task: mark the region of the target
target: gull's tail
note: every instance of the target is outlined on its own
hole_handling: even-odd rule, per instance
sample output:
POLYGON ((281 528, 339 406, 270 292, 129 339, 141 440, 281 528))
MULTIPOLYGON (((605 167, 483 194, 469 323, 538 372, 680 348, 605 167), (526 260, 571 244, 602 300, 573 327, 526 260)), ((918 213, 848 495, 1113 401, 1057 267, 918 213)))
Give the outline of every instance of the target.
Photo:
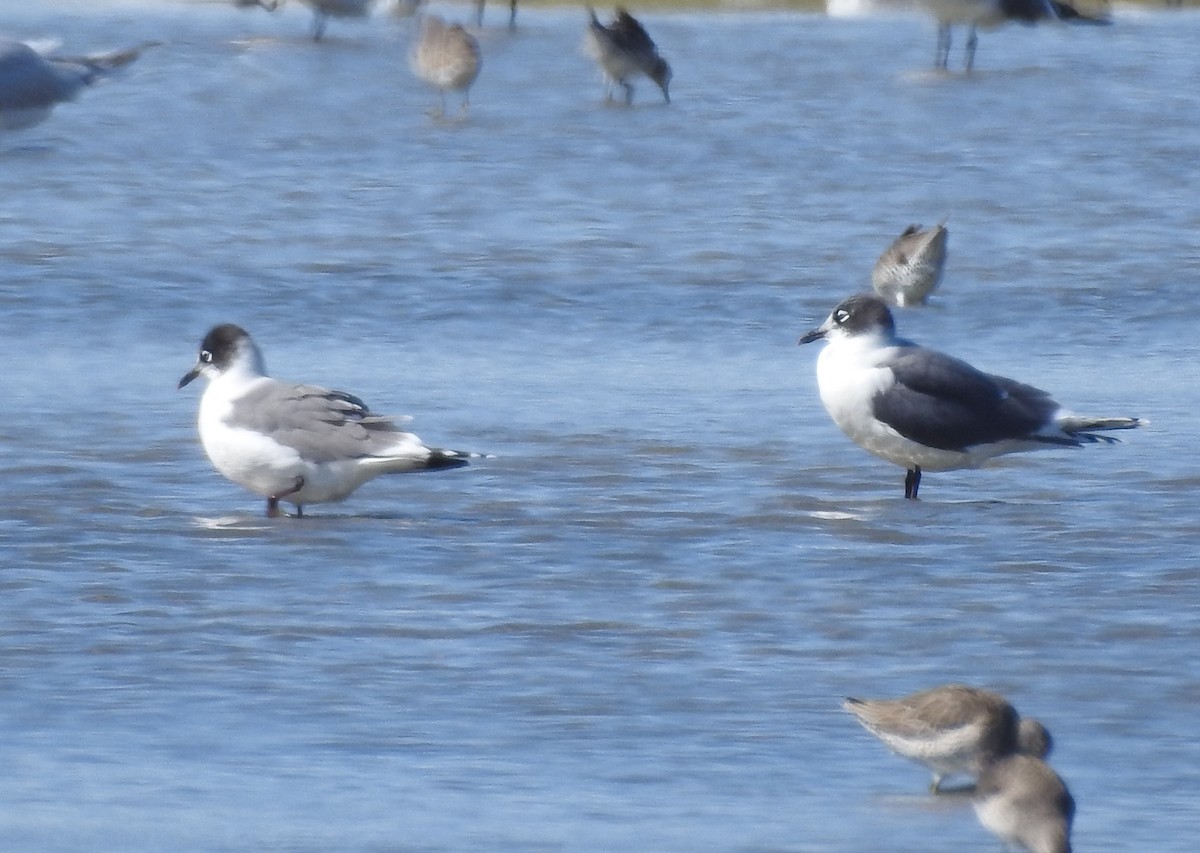
POLYGON ((443 470, 467 466, 471 458, 489 458, 488 454, 434 448, 430 448, 430 454, 425 461, 424 470, 443 470))
POLYGON ((1115 443, 1119 440, 1111 436, 1095 435, 1095 431, 1113 430, 1138 428, 1148 423, 1145 419, 1123 417, 1095 418, 1070 415, 1058 419, 1058 425, 1065 433, 1082 442, 1094 443, 1098 442, 1109 443, 1115 443))
POLYGON ((1072 23, 1078 23, 1098 25, 1108 25, 1112 23, 1112 18, 1104 11, 1082 11, 1074 6, 1058 0, 1049 0, 1049 4, 1058 19, 1072 23))

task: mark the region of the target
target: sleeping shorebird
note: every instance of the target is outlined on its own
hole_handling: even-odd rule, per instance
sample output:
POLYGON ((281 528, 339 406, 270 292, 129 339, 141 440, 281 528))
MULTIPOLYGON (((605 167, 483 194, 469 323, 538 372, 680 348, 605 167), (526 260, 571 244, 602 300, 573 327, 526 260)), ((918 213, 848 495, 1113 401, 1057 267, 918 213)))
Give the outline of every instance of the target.
POLYGON ((934 773, 930 791, 938 794, 944 777, 954 774, 977 775, 988 761, 998 756, 1018 753, 1044 757, 1051 749, 1050 734, 1037 720, 1019 717, 1015 709, 1001 696, 993 692, 958 684, 949 684, 922 691, 896 699, 870 700, 847 698, 842 705, 870 732, 897 754, 925 765, 934 773))
POLYGON ((410 56, 410 65, 417 76, 437 89, 441 98, 441 114, 445 114, 445 92, 458 91, 462 93, 461 112, 465 114, 468 108, 469 89, 479 74, 481 63, 481 53, 478 41, 458 23, 448 24, 438 16, 428 15, 424 19, 410 56))
POLYGON ((600 22, 590 5, 588 11, 590 16, 585 45, 588 53, 596 60, 605 76, 607 85, 606 96, 611 101, 613 85, 619 85, 624 89, 626 105, 632 104, 634 90, 630 79, 640 74, 647 76, 659 86, 666 102, 670 101, 668 89, 672 74, 669 64, 661 57, 655 44, 640 23, 623 8, 618 7, 612 23, 606 27, 600 22))
POLYGON ((884 301, 872 293, 847 298, 834 309, 822 325, 801 337, 800 344, 826 339, 827 345, 818 357, 817 374, 820 398, 834 422, 861 448, 906 469, 905 496, 916 500, 923 470, 941 471, 977 467, 1002 454, 1058 447, 1076 447, 1092 443, 1114 443, 1118 440, 1095 431, 1138 428, 1144 421, 1126 417, 1084 417, 1071 414, 1045 392, 1004 377, 987 374, 958 359, 898 337, 891 312, 884 301))
POLYGON ((875 292, 888 301, 900 307, 924 304, 930 293, 938 287, 942 277, 947 255, 948 230, 943 222, 926 230, 919 225, 910 225, 883 253, 877 261, 872 272, 872 285, 875 292))
POLYGON ((998 758, 985 763, 978 777, 972 797, 972 805, 981 824, 1008 845, 1019 845, 1032 853, 1071 853, 1070 835, 1075 811, 1075 802, 1062 779, 1045 762, 1033 756, 1018 754, 998 758))
POLYGON ((1070 4, 1056 0, 919 0, 938 22, 938 36, 935 66, 941 69, 947 69, 951 42, 951 27, 955 25, 967 25, 969 34, 966 44, 965 69, 968 73, 972 70, 978 40, 977 29, 995 29, 1011 21, 1032 25, 1044 20, 1060 20, 1072 23, 1111 24, 1110 17, 1082 12, 1070 4))

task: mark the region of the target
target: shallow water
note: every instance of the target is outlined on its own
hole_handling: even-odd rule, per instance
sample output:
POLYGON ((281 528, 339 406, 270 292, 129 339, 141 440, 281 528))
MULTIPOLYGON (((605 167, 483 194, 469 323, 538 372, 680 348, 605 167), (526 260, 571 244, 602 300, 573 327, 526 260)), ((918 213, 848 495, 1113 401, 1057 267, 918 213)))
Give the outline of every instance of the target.
POLYGON ((1195 724, 1200 692, 1195 421, 1198 367, 1197 13, 1118 10, 1113 28, 1014 28, 982 34, 976 76, 932 74, 933 24, 917 16, 844 21, 783 13, 642 16, 676 71, 669 108, 644 84, 633 109, 604 105, 598 76, 581 52, 582 12, 523 10, 514 36, 496 9, 482 35, 484 65, 466 120, 431 118, 435 99, 406 70, 407 20, 334 21, 318 46, 299 7, 273 15, 216 5, 51 2, 4 13, 9 36, 60 41, 64 54, 164 42, 35 129, 0 139, 0 459, 6 485, 0 528, 0 765, 0 846, 11 852, 98 849, 841 851, 996 850, 963 801, 926 797, 927 773, 890 755, 837 706, 843 695, 884 696, 958 679, 999 689, 1056 734, 1054 763, 1077 797, 1076 850, 1191 851, 1200 832, 1195 724), (868 285, 872 261, 907 224, 949 217, 948 274, 930 309, 898 314, 905 334, 1047 389, 1079 411, 1150 418, 1120 445, 1018 458, 986 470, 927 475, 920 504, 901 500, 903 472, 854 448, 826 418, 815 393, 816 349, 794 345, 841 298, 868 285), (194 435, 198 389, 174 390, 207 327, 228 320, 252 330, 276 375, 352 389, 381 411, 412 414, 414 430, 431 443, 495 454, 460 472, 379 480, 301 520, 264 520, 261 503, 212 471, 194 435))

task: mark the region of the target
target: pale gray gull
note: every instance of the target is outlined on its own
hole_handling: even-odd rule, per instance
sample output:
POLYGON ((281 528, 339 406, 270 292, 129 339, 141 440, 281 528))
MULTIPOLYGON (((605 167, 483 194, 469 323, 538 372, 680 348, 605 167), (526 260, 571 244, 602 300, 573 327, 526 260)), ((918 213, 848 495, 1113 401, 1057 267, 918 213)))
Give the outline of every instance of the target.
POLYGON ((393 418, 373 414, 359 397, 318 386, 286 383, 267 376, 261 352, 247 332, 232 323, 215 326, 203 339, 196 365, 178 382, 181 389, 200 375, 209 380, 199 407, 198 425, 202 444, 214 467, 228 479, 267 499, 267 516, 276 516, 281 499, 296 506, 300 516, 304 505, 342 500, 370 479, 385 473, 414 472, 462 467, 472 454, 426 447, 416 435, 398 429, 393 418))

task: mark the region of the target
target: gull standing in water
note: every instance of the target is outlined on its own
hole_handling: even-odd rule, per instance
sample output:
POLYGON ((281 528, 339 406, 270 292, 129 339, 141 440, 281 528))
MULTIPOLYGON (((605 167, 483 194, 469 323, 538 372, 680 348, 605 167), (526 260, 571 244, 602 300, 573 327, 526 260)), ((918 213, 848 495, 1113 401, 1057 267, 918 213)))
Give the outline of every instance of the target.
POLYGON ((842 704, 861 724, 894 752, 928 767, 934 773, 930 791, 938 793, 944 777, 954 774, 977 775, 988 761, 998 756, 1020 753, 1043 758, 1049 753, 1052 741, 1048 732, 1037 720, 1019 717, 1016 710, 1001 696, 988 690, 950 683, 896 699, 846 699, 842 704))
POLYGON ((898 337, 889 307, 876 295, 851 296, 836 307, 822 325, 799 338, 800 345, 823 339, 828 341, 818 360, 817 373, 821 401, 836 424, 860 447, 906 469, 905 497, 916 499, 923 470, 941 471, 978 467, 992 458, 1007 453, 1117 441, 1094 431, 1137 428, 1144 422, 1134 417, 1101 418, 1074 416, 1043 391, 1004 377, 983 373, 965 362, 898 337))
POLYGON ((328 17, 355 18, 367 17, 370 13, 374 0, 302 0, 314 10, 313 40, 318 41, 323 37, 328 17))
POLYGON ((1075 802, 1062 779, 1041 759, 1028 755, 1016 754, 998 758, 985 764, 978 778, 972 797, 972 805, 981 824, 1005 843, 1020 845, 1032 853, 1071 853, 1070 834, 1075 811, 1075 802))
POLYGON ((82 90, 116 69, 133 62, 140 54, 141 48, 71 59, 46 58, 22 42, 0 38, 0 130, 18 130, 38 124, 46 119, 57 104, 71 100, 82 90))
POLYGON ((417 76, 437 89, 441 98, 441 114, 445 114, 445 95, 447 91, 458 91, 462 93, 461 112, 465 114, 468 108, 469 89, 478 76, 481 66, 481 53, 478 41, 458 23, 448 24, 437 16, 427 15, 422 23, 410 57, 410 65, 417 76))
POLYGON ((640 74, 647 76, 659 86, 666 102, 670 101, 668 89, 672 74, 669 64, 661 57, 655 44, 641 24, 623 8, 617 7, 613 22, 606 27, 599 21, 594 10, 589 5, 588 10, 590 16, 585 45, 587 51, 599 64, 607 82, 607 96, 611 101, 613 84, 624 88, 626 105, 633 104, 633 87, 630 79, 640 74))
MULTIPOLYGON (((509 30, 515 30, 515 22, 517 11, 518 0, 509 0, 510 9, 510 13, 508 25, 509 30)), ((477 0, 476 5, 476 26, 482 27, 486 0, 477 0)))
POLYGON ((1087 14, 1060 0, 919 0, 938 22, 938 37, 935 67, 947 69, 951 42, 951 26, 965 24, 968 28, 965 58, 965 71, 972 71, 978 39, 977 28, 994 29, 1013 20, 1031 26, 1043 20, 1061 20, 1073 23, 1108 24, 1112 21, 1106 16, 1087 14))
POLYGON ((400 430, 392 418, 373 414, 362 400, 350 394, 313 385, 296 385, 267 377, 261 352, 247 332, 232 323, 214 327, 203 340, 196 365, 178 382, 181 389, 200 375, 209 383, 201 399, 198 424, 203 447, 216 469, 228 479, 267 499, 267 517, 277 516, 281 499, 296 506, 300 516, 304 504, 340 501, 366 482, 380 474, 426 471, 465 466, 471 453, 426 447, 416 435, 400 430))
POLYGON ((888 301, 900 307, 924 304, 929 296, 940 284, 947 255, 948 230, 944 222, 925 230, 919 225, 910 225, 884 252, 877 261, 872 272, 872 283, 874 291, 888 301))

